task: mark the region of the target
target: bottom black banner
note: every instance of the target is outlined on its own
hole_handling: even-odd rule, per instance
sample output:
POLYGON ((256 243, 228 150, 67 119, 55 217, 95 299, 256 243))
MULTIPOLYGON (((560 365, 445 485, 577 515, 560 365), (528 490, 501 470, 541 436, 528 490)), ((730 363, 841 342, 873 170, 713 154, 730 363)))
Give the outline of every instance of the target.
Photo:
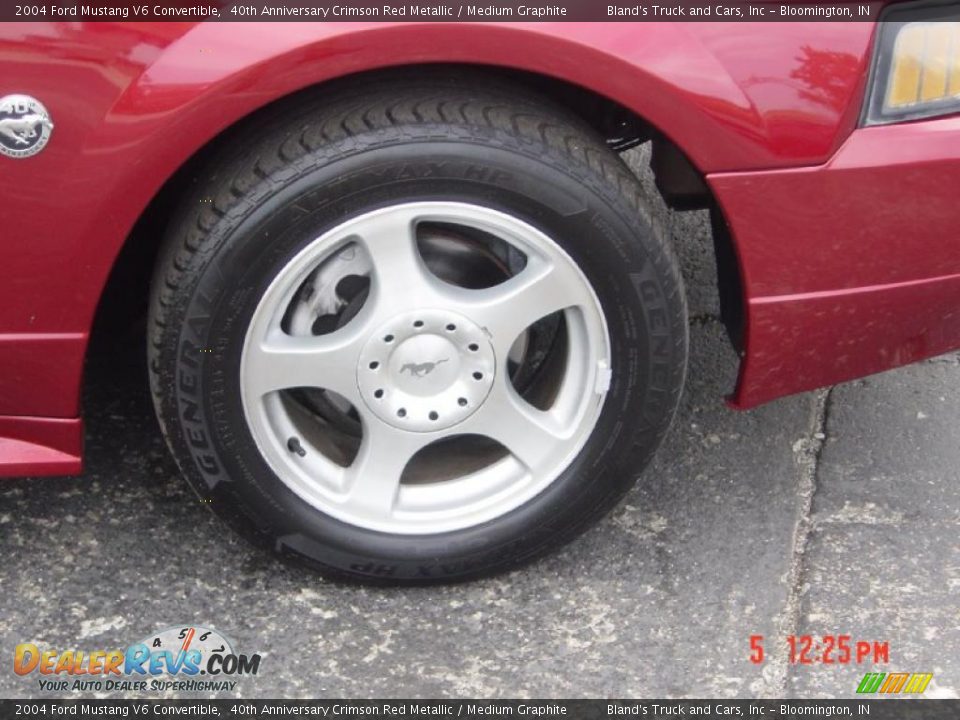
POLYGON ((0 700, 0 718, 92 718, 115 717, 158 718, 246 718, 309 717, 322 718, 379 717, 405 719, 489 718, 494 717, 599 719, 604 718, 772 718, 821 718, 848 717, 892 720, 960 718, 960 700, 887 699, 883 700, 720 700, 702 699, 680 700, 389 700, 250 700, 220 700, 202 701, 180 700, 71 700, 0 700))

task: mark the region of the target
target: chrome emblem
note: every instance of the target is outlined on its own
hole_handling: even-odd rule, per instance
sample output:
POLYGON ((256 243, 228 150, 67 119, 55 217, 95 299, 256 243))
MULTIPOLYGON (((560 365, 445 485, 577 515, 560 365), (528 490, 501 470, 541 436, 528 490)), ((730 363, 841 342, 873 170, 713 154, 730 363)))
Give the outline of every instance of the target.
POLYGON ((37 154, 46 146, 54 127, 49 114, 44 106, 37 100, 27 95, 13 94, 0 98, 0 155, 21 159, 37 154))
POLYGON ((404 364, 400 369, 400 373, 407 371, 412 377, 421 378, 430 373, 440 364, 448 361, 450 358, 445 358, 435 362, 413 363, 404 364))

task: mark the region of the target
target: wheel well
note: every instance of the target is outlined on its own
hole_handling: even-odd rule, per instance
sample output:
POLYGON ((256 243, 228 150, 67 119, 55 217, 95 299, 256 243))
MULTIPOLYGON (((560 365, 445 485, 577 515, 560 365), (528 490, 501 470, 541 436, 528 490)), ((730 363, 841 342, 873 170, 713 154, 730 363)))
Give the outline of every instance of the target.
MULTIPOLYGON (((668 135, 628 108, 586 88, 544 75, 510 69, 483 66, 431 65, 431 70, 448 69, 452 75, 466 72, 487 74, 492 81, 531 90, 570 110, 600 134, 613 151, 622 152, 649 141, 652 148, 650 164, 657 189, 669 207, 678 210, 709 209, 714 218, 713 229, 723 318, 735 346, 742 335, 743 316, 742 285, 730 233, 719 208, 702 174, 668 135)), ((138 219, 115 262, 99 302, 92 333, 92 343, 106 342, 120 329, 125 329, 145 316, 153 267, 170 218, 181 199, 189 193, 198 173, 222 144, 260 113, 281 103, 296 103, 307 95, 313 96, 330 88, 373 76, 423 72, 425 65, 367 72, 321 83, 274 102, 228 127, 187 160, 163 186, 138 219)))

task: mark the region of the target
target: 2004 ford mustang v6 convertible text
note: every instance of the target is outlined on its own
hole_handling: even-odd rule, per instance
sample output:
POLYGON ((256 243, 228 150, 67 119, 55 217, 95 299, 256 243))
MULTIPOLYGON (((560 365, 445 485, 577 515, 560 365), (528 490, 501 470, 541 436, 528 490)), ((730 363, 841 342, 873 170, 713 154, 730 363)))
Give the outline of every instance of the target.
POLYGON ((649 140, 659 193, 675 208, 707 208, 712 212, 723 318, 742 361, 731 404, 742 408, 960 348, 960 18, 954 5, 893 5, 880 23, 474 24, 37 23, 0 25, 0 182, 3 235, 0 257, 0 475, 72 474, 81 470, 80 388, 90 329, 112 305, 146 306, 150 384, 162 431, 187 480, 228 523, 249 537, 334 575, 401 581, 465 578, 513 566, 575 537, 621 499, 665 435, 684 383, 687 342, 686 298, 676 259, 639 183, 617 152, 649 140))

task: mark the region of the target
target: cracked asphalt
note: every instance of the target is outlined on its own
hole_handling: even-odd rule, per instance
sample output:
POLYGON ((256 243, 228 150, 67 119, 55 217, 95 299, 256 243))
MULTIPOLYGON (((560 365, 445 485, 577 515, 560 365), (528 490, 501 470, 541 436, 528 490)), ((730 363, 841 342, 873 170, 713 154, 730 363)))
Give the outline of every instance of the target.
MULTIPOLYGON (((583 538, 553 556, 511 574, 469 584, 425 589, 378 589, 330 583, 298 568, 280 564, 234 537, 188 492, 162 442, 150 406, 140 337, 119 338, 97 351, 86 396, 88 470, 79 478, 0 479, 0 697, 42 697, 36 678, 15 676, 9 663, 16 643, 31 642, 48 648, 97 650, 123 647, 167 626, 202 624, 222 630, 241 652, 264 654, 260 676, 243 678, 228 696, 271 697, 850 697, 867 671, 934 672, 927 697, 960 697, 960 355, 952 355, 823 391, 787 398, 744 413, 726 409, 722 398, 732 388, 737 360, 718 325, 708 224, 702 213, 669 214, 662 207, 681 254, 691 299, 692 354, 687 391, 672 431, 654 463, 615 512, 583 538), (889 642, 888 664, 791 664, 787 636, 849 635, 853 641, 889 642), (764 662, 750 662, 751 635, 764 636, 764 662)), ((643 151, 633 151, 630 162, 642 164, 643 151)))

